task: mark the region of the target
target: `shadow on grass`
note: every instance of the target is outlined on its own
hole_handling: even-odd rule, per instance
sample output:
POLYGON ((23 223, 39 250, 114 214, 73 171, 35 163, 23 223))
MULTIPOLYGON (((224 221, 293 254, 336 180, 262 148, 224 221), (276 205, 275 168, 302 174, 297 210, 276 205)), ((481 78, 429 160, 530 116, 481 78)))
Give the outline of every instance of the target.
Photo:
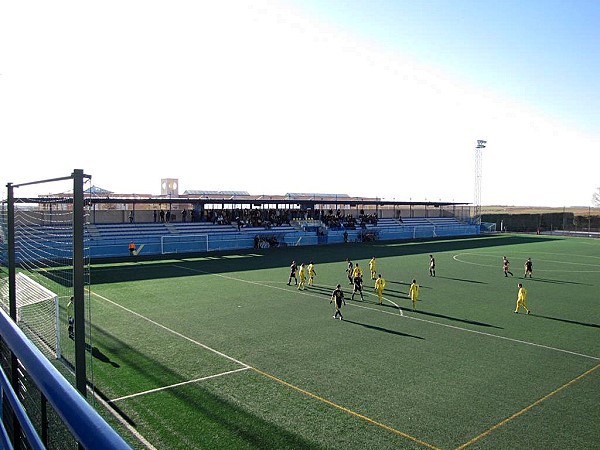
MULTIPOLYGON (((176 388, 160 391, 185 405, 185 409, 193 411, 199 416, 193 420, 201 428, 203 421, 212 424, 208 426, 223 430, 212 434, 204 434, 201 442, 192 442, 198 448, 218 448, 224 442, 224 433, 229 434, 225 439, 231 438, 231 445, 240 445, 242 440, 247 448, 287 448, 315 450, 321 448, 298 435, 290 432, 265 420, 214 394, 203 388, 201 383, 194 383, 193 390, 176 388)), ((169 386, 181 380, 181 375, 170 367, 143 353, 102 328, 94 325, 93 332, 97 340, 103 343, 108 348, 122 355, 135 378, 140 380, 139 385, 169 386)), ((96 386, 95 391, 122 417, 130 424, 135 425, 134 421, 120 408, 104 394, 100 386, 96 386)), ((120 384, 119 371, 110 371, 105 374, 104 383, 120 384)), ((183 430, 180 438, 190 445, 190 438, 183 430)), ((136 416, 144 416, 144 410, 127 411, 136 416)), ((154 411, 149 414, 167 414, 169 411, 154 411)), ((175 418, 164 417, 164 424, 175 418)))
POLYGON ((531 313, 530 316, 538 317, 551 320, 558 321, 566 323, 578 325, 588 327, 596 328, 600 328, 600 325, 598 324, 589 323, 560 318, 547 316, 531 313))
POLYGON ((488 284, 488 283, 480 281, 474 280, 465 279, 448 277, 442 276, 437 276, 432 278, 438 278, 450 280, 465 282, 469 283, 480 284, 488 284))
MULTIPOLYGON (((289 274, 290 261, 315 260, 319 263, 344 262, 350 254, 353 260, 368 260, 376 253, 379 258, 391 256, 437 253, 520 244, 547 242, 552 238, 539 239, 531 236, 472 236, 466 238, 462 237, 423 241, 415 240, 389 241, 377 241, 372 243, 334 244, 323 246, 308 246, 267 249, 248 249, 236 251, 187 254, 184 258, 165 258, 161 255, 151 256, 138 256, 132 262, 131 257, 122 258, 96 259, 91 272, 91 283, 98 284, 195 276, 199 275, 267 269, 281 267, 289 274), (180 268, 184 263, 187 270, 180 268), (320 258, 314 258, 317 251, 320 258)), ((60 276, 64 268, 49 267, 42 274, 62 284, 71 278, 60 276)), ((387 281, 393 283, 409 285, 410 283, 387 281)))
POLYGON ((413 310, 412 308, 399 307, 404 311, 416 313, 433 317, 441 318, 463 323, 485 327, 498 329, 502 329, 504 328, 493 325, 477 321, 467 319, 463 319, 445 315, 426 311, 417 309, 413 310))
MULTIPOLYGON (((321 286, 317 285, 314 285, 310 286, 306 286, 305 290, 310 291, 331 294, 335 288, 335 286, 329 287, 321 286)), ((343 291, 343 286, 342 289, 343 291)))
POLYGON ((410 299, 410 298, 407 293, 403 293, 401 292, 397 293, 397 294, 392 291, 393 292, 389 292, 388 290, 385 290, 383 294, 384 294, 385 297, 391 297, 405 300, 410 299))
POLYGON ((354 321, 345 319, 344 318, 343 322, 349 323, 361 326, 370 329, 400 336, 413 338, 423 340, 425 338, 417 336, 404 333, 398 331, 392 330, 377 326, 354 321))
POLYGON ((87 343, 85 344, 86 350, 86 351, 90 352, 94 358, 95 358, 101 362, 109 364, 115 368, 119 368, 120 366, 119 364, 113 361, 109 358, 97 347, 93 346, 93 347, 87 343))
MULTIPOLYGON (((386 287, 384 290, 384 291, 387 295, 389 292, 393 292, 394 293, 407 295, 407 292, 404 292, 399 290, 391 289, 386 287)), ((406 298, 408 298, 407 296, 406 298)))
POLYGON ((594 285, 582 283, 570 281, 552 279, 536 278, 525 278, 525 279, 530 281, 531 282, 538 282, 556 284, 566 284, 579 285, 588 286, 592 286, 594 285))
MULTIPOLYGON (((389 280, 386 279, 386 284, 390 283, 391 284, 397 284, 402 285, 409 286, 412 284, 409 282, 404 282, 389 280)), ((385 289, 388 290, 390 289, 385 289)))

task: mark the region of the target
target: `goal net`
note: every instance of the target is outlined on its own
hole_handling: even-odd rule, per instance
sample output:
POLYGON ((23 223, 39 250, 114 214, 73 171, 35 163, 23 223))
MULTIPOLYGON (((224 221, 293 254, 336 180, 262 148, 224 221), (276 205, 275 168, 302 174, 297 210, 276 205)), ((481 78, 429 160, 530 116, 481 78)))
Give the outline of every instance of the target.
MULTIPOLYGON (((27 336, 39 347, 43 347, 59 359, 60 355, 59 319, 58 295, 43 286, 25 274, 20 272, 15 277, 17 317, 17 323, 27 336)), ((0 288, 0 299, 3 307, 8 313, 9 309, 9 293, 8 278, 3 278, 0 288)))

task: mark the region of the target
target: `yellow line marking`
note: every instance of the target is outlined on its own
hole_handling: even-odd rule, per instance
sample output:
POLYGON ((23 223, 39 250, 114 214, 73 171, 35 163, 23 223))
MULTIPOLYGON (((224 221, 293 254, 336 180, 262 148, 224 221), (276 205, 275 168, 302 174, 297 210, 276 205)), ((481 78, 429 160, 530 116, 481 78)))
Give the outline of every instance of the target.
MULTIPOLYGON (((93 295, 146 321, 175 335, 201 347, 217 354, 229 360, 244 366, 240 369, 226 373, 231 373, 250 369, 263 376, 331 406, 382 428, 434 450, 440 450, 439 448, 418 439, 384 424, 383 424, 319 396, 294 385, 233 358, 169 328, 143 315, 121 305, 97 293, 88 291, 93 295)), ((111 403, 124 399, 122 398, 111 400, 111 403)), ((131 396, 140 395, 141 394, 135 394, 131 396)))
POLYGON ((252 370, 263 376, 279 383, 326 404, 377 426, 431 449, 436 450, 440 450, 439 448, 394 428, 374 420, 368 417, 344 407, 301 388, 285 381, 270 374, 253 367, 250 368, 252 370))
POLYGON ((488 435, 493 431, 501 427, 516 418, 530 410, 534 407, 540 404, 557 393, 573 384, 579 380, 590 374, 599 368, 600 368, 600 364, 599 364, 585 372, 572 380, 561 386, 535 402, 493 426, 456 448, 456 450, 461 450, 472 444, 482 438, 488 435))

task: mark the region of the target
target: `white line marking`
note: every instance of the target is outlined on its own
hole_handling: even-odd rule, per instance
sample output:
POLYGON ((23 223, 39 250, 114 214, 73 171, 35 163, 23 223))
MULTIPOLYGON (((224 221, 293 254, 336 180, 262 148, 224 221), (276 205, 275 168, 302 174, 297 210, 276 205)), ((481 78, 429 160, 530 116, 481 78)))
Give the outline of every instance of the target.
POLYGON ((237 369, 208 376, 174 384, 157 388, 144 391, 129 395, 124 396, 110 400, 109 403, 114 403, 123 400, 151 393, 153 393, 173 388, 181 386, 211 379, 231 374, 242 371, 248 370, 251 368, 248 366, 237 369))
POLYGON ((149 450, 157 450, 138 430, 127 422, 119 413, 115 411, 111 404, 112 402, 108 402, 103 399, 95 394, 92 389, 91 391, 95 399, 101 403, 105 408, 106 410, 110 411, 113 416, 135 437, 149 450))
MULTIPOLYGON (((118 412, 114 409, 110 401, 106 401, 99 395, 95 391, 92 387, 93 383, 89 382, 86 388, 87 390, 94 399, 94 401, 97 401, 102 404, 105 409, 117 420, 135 437, 149 450, 158 450, 134 427, 118 412)), ((75 373, 70 366, 65 365, 66 369, 75 377, 75 373)))
MULTIPOLYGON (((600 272, 600 266, 598 264, 551 260, 537 259, 535 262, 536 265, 535 272, 547 272, 570 273, 596 273, 600 272), (597 268, 599 268, 598 270, 584 270, 578 269, 574 270, 556 269, 541 269, 537 268, 542 263, 561 264, 575 266, 587 266, 597 268)), ((462 259, 459 258, 466 255, 481 257, 490 257, 499 258, 499 256, 487 253, 483 253, 463 252, 464 253, 454 254, 452 258, 456 261, 461 263, 486 267, 496 267, 501 269, 501 264, 494 264, 473 262, 462 259)), ((593 256, 588 256, 593 258, 593 256)))
MULTIPOLYGON (((423 322, 446 327, 458 330, 482 335, 541 348, 574 355, 595 360, 600 360, 600 358, 571 351, 530 342, 484 332, 442 323, 407 315, 402 313, 400 317, 416 320, 423 322)), ((261 284, 256 282, 241 279, 221 274, 213 273, 196 269, 189 268, 184 266, 174 265, 175 266, 190 271, 204 273, 236 281, 243 282, 273 289, 279 289, 288 292, 290 291, 284 288, 261 284)), ((354 306, 360 308, 374 311, 385 314, 396 314, 378 309, 350 302, 349 306, 354 306)), ((299 294, 320 298, 323 298, 300 290, 299 294)))
MULTIPOLYGON (((268 288, 281 290, 288 293, 290 292, 290 288, 275 286, 264 284, 260 282, 242 279, 217 273, 210 272, 178 265, 172 265, 175 267, 198 273, 202 273, 231 280, 268 288)), ((347 306, 353 306, 385 314, 397 315, 396 313, 362 305, 355 303, 347 303, 347 306)), ((329 297, 325 294, 321 295, 314 294, 310 292, 310 288, 307 287, 305 290, 296 290, 297 294, 321 299, 329 297)), ((330 291, 334 291, 332 287, 330 291)))
POLYGON ((240 365, 246 368, 250 368, 252 367, 236 359, 214 349, 208 346, 188 337, 157 322, 153 320, 119 304, 99 294, 92 292, 92 295, 96 296, 109 303, 122 309, 167 331, 186 340, 203 348, 227 359, 240 365))
POLYGON ((594 360, 600 361, 600 358, 567 350, 521 340, 493 334, 480 331, 476 330, 473 330, 456 326, 428 320, 412 316, 404 316, 404 317, 415 320, 437 325, 459 330, 496 338, 523 344, 542 348, 546 349, 570 354, 594 360))

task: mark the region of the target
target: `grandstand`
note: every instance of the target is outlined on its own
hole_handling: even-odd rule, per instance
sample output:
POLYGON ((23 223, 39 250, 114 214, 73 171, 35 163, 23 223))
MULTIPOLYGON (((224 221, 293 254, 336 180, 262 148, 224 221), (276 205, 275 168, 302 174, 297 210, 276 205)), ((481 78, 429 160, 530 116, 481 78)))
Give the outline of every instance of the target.
MULTIPOLYGON (((320 220, 295 220, 289 225, 266 227, 257 227, 251 226, 238 228, 234 223, 221 225, 208 222, 192 223, 138 223, 88 224, 86 228, 87 243, 93 258, 119 257, 129 255, 128 244, 133 241, 142 255, 154 255, 242 249, 249 249, 257 246, 256 239, 271 242, 270 246, 312 245, 321 244, 325 245, 342 243, 347 232, 347 242, 359 242, 365 240, 365 236, 370 236, 372 240, 390 240, 475 235, 479 227, 462 222, 455 218, 412 218, 401 221, 392 218, 378 220, 377 224, 371 224, 350 228, 340 227, 333 229, 320 220)), ((29 234, 28 239, 33 243, 38 235, 41 240, 47 235, 44 226, 40 225, 36 232, 29 234)))
POLYGON ((139 448, 464 448, 484 440, 488 448, 519 448, 543 434, 557 448, 591 448, 597 440, 597 406, 592 400, 597 378, 597 319, 593 314, 596 247, 578 245, 574 252, 566 240, 503 234, 471 238, 482 230, 468 220, 468 205, 392 202, 318 194, 287 194, 276 199, 230 191, 202 192, 201 197, 95 197, 91 191, 84 204, 85 221, 66 214, 73 204, 66 195, 45 211, 44 199, 29 199, 32 208, 0 210, 2 255, 10 254, 2 275, 9 303, 8 314, 0 309, 4 357, 2 387, 9 395, 3 426, 11 433, 0 446, 7 449, 25 433, 21 448, 130 448, 117 431, 139 448), (57 294, 59 332, 67 354, 63 361, 39 352, 19 326, 16 296, 9 290, 18 268, 57 294), (348 302, 345 323, 331 322, 331 287, 345 279, 346 258, 363 265, 374 256, 388 283, 383 304, 377 304, 371 291, 359 302, 348 302), (514 285, 497 273, 496 256, 507 253, 514 257, 533 255, 538 272, 530 282, 535 315, 512 314, 514 285), (290 260, 311 261, 318 265, 318 279, 307 291, 285 285, 290 260), (423 299, 417 310, 410 309, 406 290, 413 275, 422 283, 423 299), (70 336, 69 303, 76 294, 83 302, 75 339, 70 336), (542 415, 550 397, 577 420, 564 424, 563 415, 542 415), (428 255, 435 252, 439 267, 438 277, 426 279, 428 255), (82 390, 69 369, 91 367, 82 390), (581 307, 564 304, 561 288, 580 299, 581 307), (514 389, 514 370, 531 383, 514 389), (87 274, 93 264, 95 276, 75 277, 77 268, 87 274), (110 416, 116 432, 94 411, 110 416), (275 247, 294 247, 270 252, 247 249, 275 247), (543 257, 563 253, 564 264, 543 257), (171 212, 164 220, 155 215, 157 208, 171 212), (83 261, 76 262, 75 250, 84 250, 83 261), (137 244, 133 257, 129 255, 129 242, 137 244), (332 337, 342 350, 331 352, 332 337), (139 254, 151 258, 131 264, 139 254), (89 390, 91 405, 80 395, 89 390), (417 380, 407 390, 405 380, 417 380), (78 347, 86 358, 77 360, 78 347))
MULTIPOLYGON (((470 207, 466 203, 388 201, 375 198, 351 197, 345 194, 288 193, 284 195, 252 196, 244 191, 202 191, 198 190, 171 197, 133 196, 111 194, 96 196, 90 190, 87 201, 92 209, 86 229, 86 240, 92 258, 123 257, 129 255, 128 244, 133 241, 141 256, 249 249, 259 247, 335 244, 349 242, 465 236, 480 234, 480 227, 469 222, 470 207), (163 217, 167 211, 168 221, 163 217)), ((56 196, 47 198, 21 199, 23 203, 37 204, 42 213, 49 203, 56 210, 56 196)), ((27 227, 28 241, 35 242, 37 234, 42 237, 48 233, 41 219, 37 227, 27 227)))

